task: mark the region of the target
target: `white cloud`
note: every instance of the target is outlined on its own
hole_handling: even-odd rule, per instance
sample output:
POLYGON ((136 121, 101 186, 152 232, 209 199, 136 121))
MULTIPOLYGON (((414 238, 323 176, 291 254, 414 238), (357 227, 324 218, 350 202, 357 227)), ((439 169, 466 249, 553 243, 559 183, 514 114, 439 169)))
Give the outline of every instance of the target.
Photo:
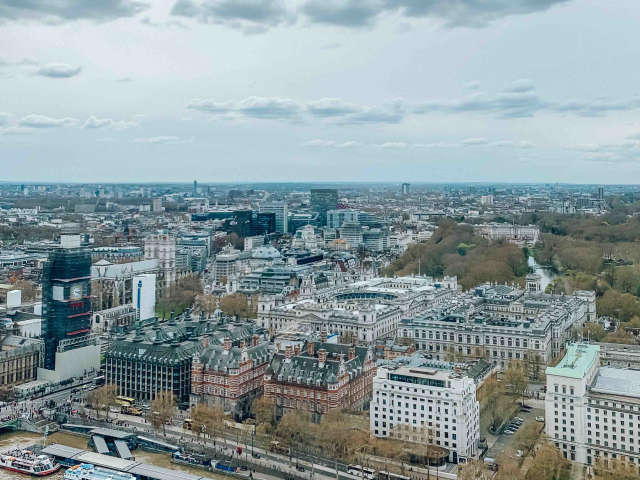
POLYGON ((31 114, 22 118, 19 122, 20 126, 32 128, 52 128, 70 126, 75 126, 78 122, 76 119, 67 117, 63 118, 54 118, 37 114, 31 114))
POLYGON ((134 143, 151 144, 157 145, 158 144, 176 145, 177 144, 192 143, 195 139, 192 137, 187 138, 175 136, 168 136, 143 137, 134 139, 134 143))
POLYGON ((52 78, 69 78, 78 75, 82 69, 79 65, 75 67, 67 64, 59 63, 51 63, 40 67, 35 71, 36 75, 52 78))

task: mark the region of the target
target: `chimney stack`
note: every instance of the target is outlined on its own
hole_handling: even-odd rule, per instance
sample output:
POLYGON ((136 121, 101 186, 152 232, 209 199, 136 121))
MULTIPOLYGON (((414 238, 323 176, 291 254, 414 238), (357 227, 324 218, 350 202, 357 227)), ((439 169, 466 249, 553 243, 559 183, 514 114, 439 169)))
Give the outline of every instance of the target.
POLYGON ((314 356, 315 351, 314 346, 314 342, 310 341, 308 341, 307 346, 308 355, 310 356, 314 356))
POLYGON ((300 354, 300 347, 297 343, 294 347, 294 355, 297 356, 300 354))
POLYGON ((254 334, 252 338, 252 344, 253 346, 257 346, 259 343, 259 336, 256 334, 254 334))
POLYGON ((287 359, 291 359, 293 355, 293 350, 291 345, 287 345, 285 348, 285 358, 287 359))
POLYGON ((348 359, 351 360, 355 358, 355 355, 356 351, 355 346, 350 346, 348 350, 348 359))
POLYGON ((327 355, 327 353, 325 349, 320 349, 319 351, 318 349, 318 354, 319 366, 322 367, 326 361, 327 355))
POLYGON ((324 343, 328 342, 327 341, 327 331, 324 327, 321 332, 321 341, 324 343))
POLYGON ((225 337, 223 347, 225 351, 230 351, 232 346, 231 338, 229 337, 225 337))

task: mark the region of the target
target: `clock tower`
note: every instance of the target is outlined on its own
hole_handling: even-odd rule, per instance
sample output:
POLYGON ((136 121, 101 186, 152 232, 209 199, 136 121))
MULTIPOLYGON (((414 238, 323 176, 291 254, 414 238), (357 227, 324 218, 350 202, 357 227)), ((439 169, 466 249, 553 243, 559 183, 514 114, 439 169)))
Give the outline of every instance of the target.
POLYGON ((91 318, 91 260, 90 251, 82 245, 80 235, 76 234, 62 233, 61 238, 61 246, 50 252, 43 271, 43 336, 45 344, 44 369, 54 370, 56 366, 56 352, 85 346, 84 340, 90 332, 91 318))

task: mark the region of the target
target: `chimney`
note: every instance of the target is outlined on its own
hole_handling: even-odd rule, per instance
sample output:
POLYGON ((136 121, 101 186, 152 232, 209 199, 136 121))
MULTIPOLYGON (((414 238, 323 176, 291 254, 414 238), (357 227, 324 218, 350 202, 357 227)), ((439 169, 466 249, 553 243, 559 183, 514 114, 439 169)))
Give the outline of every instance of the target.
POLYGON ((355 355, 356 351, 355 346, 350 346, 348 350, 348 359, 351 360, 355 358, 355 355))
POLYGON ((205 348, 209 346, 209 339, 208 335, 204 335, 206 336, 201 337, 200 341, 201 345, 205 348))
POLYGON ((322 367, 326 361, 327 355, 327 353, 325 349, 320 349, 319 351, 318 349, 318 354, 319 366, 322 367))
POLYGON ((300 347, 297 343, 294 347, 294 355, 297 356, 300 354, 300 347))
POLYGON ((327 330, 323 328, 321 332, 321 341, 324 343, 328 342, 327 341, 327 330))
POLYGON ((232 346, 231 338, 229 337, 225 337, 224 340, 224 344, 223 344, 225 352, 226 351, 230 351, 232 346))
POLYGON ((256 334, 254 334, 252 338, 252 344, 253 346, 257 346, 259 343, 259 336, 256 334))
POLYGON ((285 358, 287 359, 291 359, 293 355, 293 350, 291 345, 287 345, 285 348, 285 358))
POLYGON ((310 341, 308 341, 307 346, 308 355, 313 357, 315 352, 314 345, 315 347, 314 342, 310 341))
POLYGON ((243 341, 241 341, 240 348, 243 349, 246 347, 246 343, 243 339, 243 341))

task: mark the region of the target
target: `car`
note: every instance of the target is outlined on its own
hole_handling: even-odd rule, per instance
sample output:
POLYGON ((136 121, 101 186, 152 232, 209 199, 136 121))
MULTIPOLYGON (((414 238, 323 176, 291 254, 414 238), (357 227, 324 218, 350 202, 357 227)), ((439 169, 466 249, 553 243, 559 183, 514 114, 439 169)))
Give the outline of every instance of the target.
POLYGON ((503 433, 506 435, 512 435, 516 432, 514 432, 510 430, 505 430, 503 433))
POLYGON ((252 454, 253 458, 260 459, 261 457, 262 456, 258 453, 256 452, 252 454))
POLYGON ((517 420, 523 422, 524 420, 523 418, 519 417, 515 416, 517 417, 514 417, 514 420, 517 420))
POLYGON ((536 416, 535 419, 536 421, 541 422, 545 422, 545 418, 541 416, 536 416))
POLYGON ((302 472, 306 471, 305 470, 305 468, 301 465, 296 465, 296 470, 302 472))

